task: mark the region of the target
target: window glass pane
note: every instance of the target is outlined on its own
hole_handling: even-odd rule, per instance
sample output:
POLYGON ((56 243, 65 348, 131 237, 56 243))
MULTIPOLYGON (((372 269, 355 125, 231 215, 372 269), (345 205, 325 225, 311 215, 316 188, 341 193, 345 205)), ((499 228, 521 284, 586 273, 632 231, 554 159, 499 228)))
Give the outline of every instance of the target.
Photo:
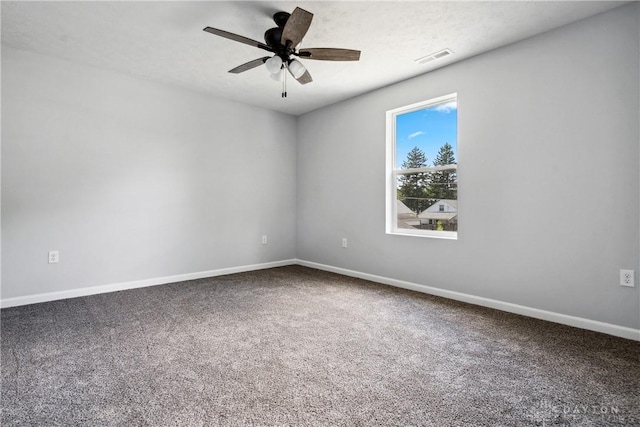
POLYGON ((396 196, 397 228, 410 230, 411 229, 442 231, 457 231, 458 220, 457 197, 457 182, 455 178, 455 169, 445 171, 413 173, 398 175, 396 196))
POLYGON ((396 115, 396 168, 403 169, 437 165, 454 164, 457 157, 457 100, 450 101, 418 110, 396 115))

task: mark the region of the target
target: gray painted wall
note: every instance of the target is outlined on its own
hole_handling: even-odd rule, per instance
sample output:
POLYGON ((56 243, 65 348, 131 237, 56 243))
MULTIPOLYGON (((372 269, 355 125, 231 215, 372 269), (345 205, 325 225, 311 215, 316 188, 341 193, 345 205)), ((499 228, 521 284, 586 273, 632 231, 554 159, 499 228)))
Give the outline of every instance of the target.
POLYGON ((633 328, 640 327, 639 287, 631 289, 617 286, 619 268, 639 270, 640 168, 638 22, 639 9, 637 3, 297 118, 5 47, 2 52, 2 299, 295 258, 633 328), (388 235, 384 233, 385 110, 453 92, 459 95, 460 229, 457 241, 388 235), (60 249, 61 263, 47 265, 47 250, 60 249), (269 245, 260 245, 262 234, 269 235, 269 245), (341 248, 341 237, 349 238, 349 248, 341 248))
POLYGON ((2 298, 8 298, 282 260, 295 258, 296 117, 281 114, 87 67, 2 46, 2 298), (47 252, 54 249, 60 250, 60 264, 47 264, 47 252), (263 233, 269 236, 268 245, 260 245, 263 233))
POLYGON ((639 9, 636 3, 347 101, 301 116, 298 121, 298 210, 297 255, 300 259, 633 328, 640 327, 639 289, 618 286, 619 268, 639 270, 639 140, 639 9), (385 235, 385 111, 457 91, 459 122, 459 239, 453 240, 385 235), (341 237, 349 238, 349 248, 341 248, 341 237))

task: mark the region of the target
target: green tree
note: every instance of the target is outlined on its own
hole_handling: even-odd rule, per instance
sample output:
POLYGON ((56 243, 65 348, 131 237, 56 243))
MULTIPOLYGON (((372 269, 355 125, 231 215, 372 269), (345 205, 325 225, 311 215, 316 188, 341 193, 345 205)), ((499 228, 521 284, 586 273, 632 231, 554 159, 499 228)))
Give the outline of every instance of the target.
MULTIPOLYGON (((457 177, 456 170, 432 172, 428 192, 429 196, 435 199, 457 199, 457 177)), ((455 158, 452 146, 449 143, 445 143, 439 150, 433 163, 433 166, 440 166, 457 164, 455 158)))
MULTIPOLYGON (((399 179, 398 196, 401 201, 415 213, 419 213, 428 207, 429 203, 426 199, 427 195, 426 191, 428 184, 428 173, 419 172, 405 175, 399 175, 399 179)), ((427 158, 424 152, 415 146, 408 154, 406 160, 401 164, 402 169, 409 169, 425 167, 427 164, 427 158)))

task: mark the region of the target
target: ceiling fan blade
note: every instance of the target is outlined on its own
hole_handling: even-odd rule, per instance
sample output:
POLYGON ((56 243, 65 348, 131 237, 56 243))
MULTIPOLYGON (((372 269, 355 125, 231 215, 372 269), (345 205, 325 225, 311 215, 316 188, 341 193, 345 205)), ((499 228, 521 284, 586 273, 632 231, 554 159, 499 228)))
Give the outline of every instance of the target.
POLYGON ((306 84, 311 83, 313 80, 310 74, 307 69, 303 75, 296 79, 297 81, 303 85, 306 84))
POLYGON ((253 60, 229 70, 229 73, 239 74, 240 73, 257 67, 263 65, 266 61, 266 60, 270 58, 271 57, 267 56, 265 57, 264 57, 253 60))
POLYGON ((283 29, 281 37, 281 44, 286 46, 290 41, 290 47, 294 47, 298 45, 309 29, 313 16, 313 14, 296 6, 296 8, 288 19, 283 29))
POLYGON ((302 58, 316 60, 345 61, 359 61, 361 51, 348 49, 330 48, 308 48, 306 49, 300 49, 298 55, 302 58))
POLYGON ((258 41, 250 39, 246 37, 211 27, 205 27, 204 31, 232 40, 252 46, 260 48, 268 51, 273 53, 273 49, 267 45, 258 41))

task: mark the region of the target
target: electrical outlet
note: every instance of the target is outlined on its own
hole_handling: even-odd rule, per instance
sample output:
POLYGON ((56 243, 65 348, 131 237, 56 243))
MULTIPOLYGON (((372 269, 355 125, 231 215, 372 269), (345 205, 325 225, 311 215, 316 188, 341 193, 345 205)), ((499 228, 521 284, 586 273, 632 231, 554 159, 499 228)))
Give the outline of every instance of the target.
POLYGON ((48 263, 52 264, 53 263, 58 263, 59 261, 59 251, 55 250, 48 252, 48 263))
POLYGON ((267 243, 267 235, 263 235, 262 238, 261 243, 264 245, 268 244, 267 243))
POLYGON ((343 248, 347 248, 347 238, 342 238, 342 246, 343 248))
POLYGON ((632 270, 620 270, 620 286, 630 287, 634 287, 635 286, 634 281, 634 271, 632 270))

